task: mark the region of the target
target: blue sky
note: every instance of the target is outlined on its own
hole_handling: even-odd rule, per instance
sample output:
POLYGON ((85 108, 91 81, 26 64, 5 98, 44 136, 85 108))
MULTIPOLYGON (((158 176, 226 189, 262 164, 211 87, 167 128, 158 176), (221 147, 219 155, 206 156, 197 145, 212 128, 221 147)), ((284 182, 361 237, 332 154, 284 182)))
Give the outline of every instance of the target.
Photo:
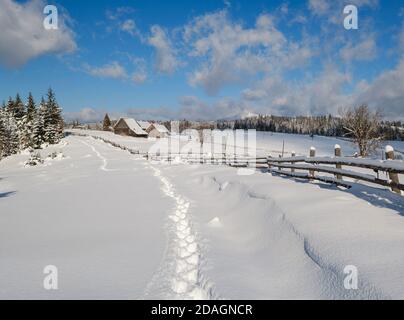
POLYGON ((146 119, 166 119, 175 118, 210 119, 238 117, 253 113, 299 115, 337 113, 339 108, 365 103, 374 108, 382 108, 387 118, 404 118, 404 0, 350 0, 252 1, 188 0, 176 1, 154 0, 111 1, 101 0, 61 0, 56 2, 0 0, 0 98, 4 100, 18 92, 25 95, 31 90, 38 101, 50 85, 54 89, 67 118, 91 121, 99 118, 107 111, 116 116, 124 114, 146 119), (55 4, 59 13, 59 30, 44 30, 42 22, 45 17, 42 11, 46 4, 55 4), (358 7, 359 30, 345 30, 343 9, 348 3, 358 7))

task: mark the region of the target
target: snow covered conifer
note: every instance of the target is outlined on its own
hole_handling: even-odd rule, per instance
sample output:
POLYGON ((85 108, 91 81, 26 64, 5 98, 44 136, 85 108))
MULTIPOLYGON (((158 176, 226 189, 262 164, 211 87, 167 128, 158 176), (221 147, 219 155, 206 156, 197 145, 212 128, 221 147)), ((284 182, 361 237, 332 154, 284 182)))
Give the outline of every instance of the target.
POLYGON ((3 118, 3 116, 5 108, 5 104, 3 101, 3 104, 1 108, 0 109, 0 160, 2 157, 5 141, 5 128, 3 118))
POLYGON ((45 131, 44 116, 46 112, 46 104, 44 99, 42 96, 41 102, 35 116, 33 128, 33 147, 36 149, 40 149, 42 144, 45 142, 45 131))
POLYGON ((0 114, 1 124, 1 157, 5 157, 17 153, 19 150, 19 140, 16 122, 13 115, 13 105, 11 97, 6 106, 1 109, 1 116, 0 114))
POLYGON ((28 101, 27 104, 26 113, 23 118, 21 128, 21 148, 24 149, 30 147, 34 147, 33 135, 34 129, 34 124, 36 116, 36 108, 34 100, 31 93, 29 93, 28 101))
POLYGON ((53 90, 50 88, 48 91, 47 97, 48 97, 44 114, 44 120, 45 142, 52 144, 56 144, 62 139, 63 135, 63 123, 62 112, 56 100, 53 90))
POLYGON ((21 99, 19 94, 17 93, 13 104, 10 110, 9 111, 11 110, 11 115, 14 119, 16 126, 17 126, 18 144, 19 149, 24 149, 26 144, 24 135, 24 131, 25 127, 24 118, 26 114, 25 106, 21 99))
POLYGON ((4 105, 4 112, 6 112, 13 113, 14 107, 14 101, 10 96, 9 98, 6 105, 4 105))
POLYGON ((106 114, 103 121, 103 131, 110 131, 111 123, 111 121, 108 114, 106 114))
POLYGON ((19 94, 17 93, 13 106, 12 114, 17 122, 22 120, 26 112, 25 113, 25 108, 24 104, 21 99, 19 94))

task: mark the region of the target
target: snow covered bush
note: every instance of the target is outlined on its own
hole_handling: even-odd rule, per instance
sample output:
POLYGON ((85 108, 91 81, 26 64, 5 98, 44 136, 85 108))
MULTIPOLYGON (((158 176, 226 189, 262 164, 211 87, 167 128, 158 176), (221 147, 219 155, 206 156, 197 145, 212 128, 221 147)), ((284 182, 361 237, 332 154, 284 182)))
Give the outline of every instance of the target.
POLYGON ((64 158, 65 157, 63 153, 61 152, 55 152, 57 151, 53 152, 47 156, 47 159, 52 160, 56 159, 59 160, 64 158))
POLYGON ((43 163, 44 162, 39 152, 33 152, 30 157, 24 164, 24 166, 36 166, 43 163))

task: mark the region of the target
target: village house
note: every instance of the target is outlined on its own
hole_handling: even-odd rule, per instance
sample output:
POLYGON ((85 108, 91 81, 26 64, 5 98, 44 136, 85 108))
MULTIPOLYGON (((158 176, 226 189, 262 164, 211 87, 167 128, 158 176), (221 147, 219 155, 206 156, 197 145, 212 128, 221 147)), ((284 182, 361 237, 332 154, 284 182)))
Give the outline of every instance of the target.
POLYGON ((137 121, 141 128, 145 131, 149 130, 148 129, 151 125, 151 123, 147 121, 137 121))
POLYGON ((147 130, 148 136, 154 138, 163 138, 168 137, 169 133, 168 129, 163 125, 162 124, 152 123, 147 130))
POLYGON ((141 137, 145 137, 145 139, 148 135, 148 133, 144 130, 143 130, 136 120, 131 118, 120 118, 116 123, 113 128, 114 133, 119 135, 126 136, 141 137))

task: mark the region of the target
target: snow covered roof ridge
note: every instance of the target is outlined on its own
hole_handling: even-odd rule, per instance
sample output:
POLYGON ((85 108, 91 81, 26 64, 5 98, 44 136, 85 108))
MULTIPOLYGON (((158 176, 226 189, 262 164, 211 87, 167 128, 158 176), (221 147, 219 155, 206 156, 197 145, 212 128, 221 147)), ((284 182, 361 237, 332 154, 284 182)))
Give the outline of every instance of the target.
POLYGON ((164 125, 156 123, 151 124, 153 125, 156 130, 162 133, 167 133, 169 132, 167 128, 164 125))
POLYGON ((121 120, 125 121, 125 122, 129 128, 131 130, 137 134, 138 135, 147 135, 147 132, 142 129, 142 128, 136 120, 132 118, 120 118, 116 123, 114 126, 115 127, 121 120))
POLYGON ((137 121, 141 128, 144 130, 148 129, 150 127, 151 123, 147 121, 139 120, 141 121, 137 121))

